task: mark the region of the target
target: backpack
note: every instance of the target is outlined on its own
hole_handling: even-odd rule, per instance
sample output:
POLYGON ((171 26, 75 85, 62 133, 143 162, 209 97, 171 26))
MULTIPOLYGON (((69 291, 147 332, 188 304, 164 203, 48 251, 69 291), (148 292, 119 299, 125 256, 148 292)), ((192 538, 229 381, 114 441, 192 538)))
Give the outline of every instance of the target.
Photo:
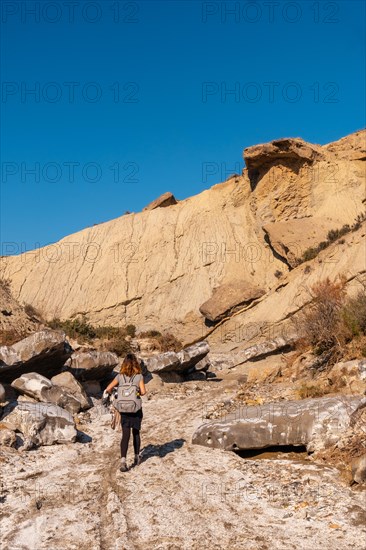
POLYGON ((139 411, 142 407, 142 403, 141 398, 139 394, 139 383, 140 377, 137 382, 133 382, 135 378, 142 375, 134 375, 128 380, 125 375, 119 375, 119 383, 117 391, 117 395, 115 400, 114 407, 121 413, 134 413, 139 411))

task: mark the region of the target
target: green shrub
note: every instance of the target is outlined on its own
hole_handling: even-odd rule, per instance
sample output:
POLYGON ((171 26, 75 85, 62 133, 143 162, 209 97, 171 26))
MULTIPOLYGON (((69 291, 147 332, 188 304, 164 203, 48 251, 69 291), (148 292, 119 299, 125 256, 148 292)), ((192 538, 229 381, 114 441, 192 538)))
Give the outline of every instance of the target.
POLYGON ((70 338, 76 339, 81 343, 91 343, 97 340, 101 340, 100 344, 102 348, 115 353, 121 356, 131 351, 131 345, 126 339, 127 336, 134 337, 136 330, 136 326, 130 324, 125 327, 117 327, 108 325, 95 327, 88 322, 85 316, 81 316, 80 318, 70 319, 63 321, 59 319, 54 319, 48 323, 50 328, 62 330, 70 338))
MULTIPOLYGON (((317 256, 319 252, 327 248, 331 244, 344 235, 352 231, 355 231, 361 227, 362 222, 366 220, 366 212, 357 216, 354 223, 351 226, 348 224, 343 225, 340 229, 334 229, 329 231, 327 235, 327 240, 321 242, 315 247, 311 247, 305 250, 302 256, 298 261, 297 264, 299 264, 313 259, 317 256)), ((344 240, 339 244, 344 244, 344 240)))
POLYGON ((65 332, 66 335, 70 338, 77 339, 83 342, 90 341, 96 337, 96 331, 93 326, 88 323, 85 316, 83 316, 80 318, 70 319, 63 321, 57 318, 54 319, 47 324, 53 329, 59 329, 65 332))
POLYGON ((317 256, 318 252, 319 251, 315 248, 310 248, 306 250, 305 251, 301 259, 301 262, 305 262, 313 259, 317 256))

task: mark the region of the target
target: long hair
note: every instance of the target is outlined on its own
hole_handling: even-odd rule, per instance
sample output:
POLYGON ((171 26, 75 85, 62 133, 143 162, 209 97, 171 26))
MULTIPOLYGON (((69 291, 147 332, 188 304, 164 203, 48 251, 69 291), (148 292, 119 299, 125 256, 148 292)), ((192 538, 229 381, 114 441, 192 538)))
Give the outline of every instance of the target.
POLYGON ((125 357, 121 366, 120 370, 120 374, 123 374, 129 377, 133 376, 135 374, 140 374, 141 372, 141 368, 138 360, 136 356, 132 353, 128 353, 125 357))

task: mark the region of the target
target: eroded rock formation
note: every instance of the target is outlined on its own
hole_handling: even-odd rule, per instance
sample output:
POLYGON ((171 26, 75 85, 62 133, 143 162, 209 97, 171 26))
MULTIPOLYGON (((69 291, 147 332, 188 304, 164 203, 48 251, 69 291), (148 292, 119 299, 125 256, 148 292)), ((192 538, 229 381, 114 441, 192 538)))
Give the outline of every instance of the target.
MULTIPOLYGON (((328 276, 332 279, 343 273, 351 283, 366 269, 361 230, 344 236, 344 243, 335 243, 311 263, 311 272, 304 272, 304 265, 293 268, 306 243, 312 247, 322 240, 328 229, 339 229, 345 224, 351 224, 364 210, 364 155, 365 132, 361 131, 326 146, 312 145, 297 139, 284 139, 246 149, 244 155, 247 166, 242 174, 171 206, 156 208, 125 216, 80 231, 46 247, 17 256, 1 258, 0 277, 9 281, 14 296, 21 304, 28 303, 40 311, 47 320, 57 317, 66 319, 85 314, 91 323, 116 326, 132 323, 142 330, 156 329, 176 333, 186 346, 205 337, 213 348, 234 349, 238 345, 224 335, 236 324, 241 328, 248 321, 252 326, 266 319, 275 328, 295 309, 302 307, 308 298, 306 288, 315 280, 328 276), (223 285, 237 285, 237 281, 244 281, 246 286, 263 289, 266 298, 251 306, 239 291, 210 316, 216 320, 227 312, 233 320, 226 323, 224 330, 210 332, 199 308, 213 297, 214 290, 223 285), (244 318, 236 315, 241 306, 248 309, 244 318), (266 312, 263 316, 263 302, 266 312)), ((243 329, 239 339, 240 345, 246 346, 257 342, 243 329)))
POLYGON ((38 445, 51 445, 57 443, 72 443, 76 441, 77 433, 75 426, 74 420, 70 412, 56 405, 48 403, 20 402, 13 408, 13 410, 2 419, 2 424, 13 430, 19 430, 25 437, 27 446, 38 445))
POLYGON ((335 444, 339 440, 350 424, 352 414, 360 407, 366 403, 366 397, 358 396, 340 396, 309 399, 298 401, 285 401, 269 403, 261 406, 242 406, 234 413, 225 416, 222 420, 205 423, 197 429, 192 438, 193 443, 226 450, 239 450, 258 449, 275 446, 306 446, 309 452, 318 451, 335 444))
POLYGON ((85 381, 88 380, 100 380, 109 375, 118 364, 119 362, 118 356, 111 352, 102 352, 94 350, 88 351, 80 351, 74 352, 65 364, 65 368, 79 380, 85 381))
POLYGON ((51 376, 60 372, 66 360, 70 357, 72 350, 65 338, 65 334, 59 331, 47 330, 41 330, 24 339, 23 339, 11 346, 4 346, 0 347, 0 377, 1 381, 6 382, 11 381, 23 374, 34 371, 51 376))

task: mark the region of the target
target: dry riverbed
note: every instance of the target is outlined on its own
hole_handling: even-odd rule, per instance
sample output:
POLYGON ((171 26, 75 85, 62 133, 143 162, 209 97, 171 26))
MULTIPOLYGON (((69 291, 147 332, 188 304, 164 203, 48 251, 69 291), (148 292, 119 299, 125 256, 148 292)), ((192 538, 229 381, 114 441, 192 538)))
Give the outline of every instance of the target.
MULTIPOLYGON (((244 458, 234 454, 192 445, 191 438, 195 428, 203 422, 208 408, 222 397, 220 383, 209 382, 185 383, 187 390, 174 392, 174 386, 144 402, 144 416, 142 436, 143 463, 123 474, 118 471, 120 434, 110 428, 110 415, 98 405, 90 410, 79 429, 84 433, 82 440, 74 444, 45 447, 27 453, 5 448, 1 456, 2 487, 0 504, 2 512, 1 527, 2 547, 8 550, 194 550, 227 548, 241 550, 309 550, 319 546, 323 549, 361 550, 365 549, 366 531, 365 522, 366 492, 358 488, 350 488, 334 468, 325 466, 303 457, 281 455, 244 458)), ((128 462, 132 461, 133 453, 131 448, 128 462)))

